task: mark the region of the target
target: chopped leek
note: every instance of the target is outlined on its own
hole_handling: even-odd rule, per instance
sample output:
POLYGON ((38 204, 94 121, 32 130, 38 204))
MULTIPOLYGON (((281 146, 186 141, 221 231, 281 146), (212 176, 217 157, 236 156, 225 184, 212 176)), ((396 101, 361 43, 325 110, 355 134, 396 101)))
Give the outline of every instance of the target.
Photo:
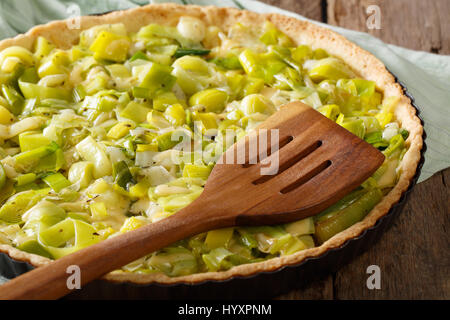
POLYGON ((211 50, 203 49, 194 49, 182 48, 178 48, 174 54, 174 57, 177 58, 184 57, 182 56, 189 55, 195 55, 200 56, 207 55, 209 54, 211 50))
POLYGON ((37 36, 32 51, 16 46, 0 50, 0 225, 0 240, 21 250, 53 259, 59 258, 114 235, 130 231, 168 217, 190 204, 201 194, 214 165, 226 148, 250 132, 287 102, 300 101, 313 107, 325 116, 384 152, 386 159, 382 166, 365 182, 348 195, 316 216, 278 226, 245 227, 210 230, 148 255, 122 268, 128 272, 160 272, 173 277, 199 272, 227 270, 235 266, 287 255, 319 245, 362 219, 381 199, 382 195, 395 185, 401 170, 401 160, 407 149, 408 130, 402 129, 396 118, 399 96, 386 97, 373 81, 359 78, 345 62, 322 49, 296 43, 269 21, 261 28, 237 24, 226 30, 207 25, 198 18, 182 16, 171 26, 152 23, 130 33, 122 23, 95 26, 81 32, 79 41, 70 48, 61 49, 42 36, 37 36), (5 239, 2 232, 6 228, 10 231, 5 239))

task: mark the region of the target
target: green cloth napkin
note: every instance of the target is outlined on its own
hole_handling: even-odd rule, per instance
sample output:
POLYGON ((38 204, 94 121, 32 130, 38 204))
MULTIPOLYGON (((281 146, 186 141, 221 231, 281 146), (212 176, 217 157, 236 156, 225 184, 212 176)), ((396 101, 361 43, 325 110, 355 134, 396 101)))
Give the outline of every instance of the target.
MULTIPOLYGON (((425 125, 427 150, 425 156, 425 161, 419 181, 423 181, 435 173, 450 166, 450 56, 445 56, 410 50, 387 44, 376 38, 366 33, 353 31, 308 20, 336 31, 372 53, 385 63, 387 67, 406 87, 415 100, 425 125)), ((53 20, 72 17, 78 12, 83 15, 130 8, 151 3, 173 2, 183 4, 215 5, 225 7, 235 7, 262 13, 279 13, 294 17, 298 19, 309 20, 299 15, 253 0, 179 0, 175 1, 155 0, 104 0, 100 1, 84 0, 0 0, 0 39, 11 37, 19 33, 25 32, 33 26, 53 20)))

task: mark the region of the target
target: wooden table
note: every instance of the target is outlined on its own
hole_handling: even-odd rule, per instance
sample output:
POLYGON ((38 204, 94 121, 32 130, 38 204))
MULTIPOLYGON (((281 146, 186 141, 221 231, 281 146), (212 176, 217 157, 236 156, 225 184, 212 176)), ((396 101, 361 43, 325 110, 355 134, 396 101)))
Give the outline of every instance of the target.
MULTIPOLYGON (((450 230, 449 202, 450 184, 450 169, 446 169, 415 187, 408 200, 403 211, 389 230, 376 245, 337 272, 300 290, 296 290, 280 297, 280 299, 450 299, 450 279, 449 275, 450 263, 448 230, 450 230), (366 285, 367 277, 366 270, 369 265, 379 265, 381 272, 381 290, 369 290, 366 285)), ((413 49, 442 54, 450 54, 450 0, 435 0, 431 1, 417 0, 262 0, 263 2, 296 12, 312 19, 347 28, 371 33, 386 42, 413 49), (368 30, 366 22, 369 15, 365 12, 369 5, 377 5, 381 10, 381 30, 368 30)))

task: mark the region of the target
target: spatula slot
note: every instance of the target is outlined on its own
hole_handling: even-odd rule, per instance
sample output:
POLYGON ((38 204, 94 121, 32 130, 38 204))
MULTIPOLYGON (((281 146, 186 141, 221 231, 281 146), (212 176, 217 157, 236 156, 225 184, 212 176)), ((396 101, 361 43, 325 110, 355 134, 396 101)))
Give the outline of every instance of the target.
MULTIPOLYGON (((273 145, 269 145, 266 152, 265 151, 265 155, 263 151, 258 150, 259 152, 258 156, 257 157, 257 161, 252 161, 247 158, 249 157, 246 157, 247 160, 245 164, 242 165, 243 168, 247 168, 257 163, 262 161, 267 158, 272 154, 275 149, 275 151, 279 150, 291 142, 295 138, 292 136, 287 136, 278 143, 278 148, 274 148, 274 146, 273 145)), ((268 136, 266 140, 271 141, 270 137, 268 136)))
POLYGON ((297 180, 293 183, 286 187, 281 190, 280 193, 285 194, 286 194, 296 189, 304 184, 322 172, 330 166, 331 166, 332 162, 329 160, 327 160, 297 180))
POLYGON ((255 185, 261 184, 268 181, 277 176, 297 163, 312 153, 316 150, 322 145, 322 141, 316 141, 316 142, 312 144, 294 156, 284 163, 280 165, 279 169, 276 175, 267 175, 263 176, 252 182, 255 185))

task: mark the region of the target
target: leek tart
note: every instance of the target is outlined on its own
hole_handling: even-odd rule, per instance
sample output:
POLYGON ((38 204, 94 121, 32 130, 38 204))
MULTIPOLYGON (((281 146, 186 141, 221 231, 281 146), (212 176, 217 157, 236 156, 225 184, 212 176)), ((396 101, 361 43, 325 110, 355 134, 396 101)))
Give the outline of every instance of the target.
POLYGON ((38 266, 110 237, 165 218, 191 202, 199 195, 217 159, 227 147, 247 134, 281 106, 292 101, 302 101, 382 151, 387 160, 374 175, 350 194, 317 216, 285 225, 220 229, 200 234, 148 255, 106 276, 108 280, 142 283, 169 283, 227 279, 237 275, 244 276, 299 263, 308 257, 318 256, 360 234, 388 212, 406 190, 416 171, 422 146, 422 127, 409 100, 382 63, 373 56, 335 33, 310 23, 275 14, 262 15, 233 9, 166 4, 154 5, 92 17, 81 17, 81 30, 73 29, 63 20, 34 28, 24 35, 0 41, 0 250, 15 258, 38 266), (197 151, 187 152, 180 145, 199 143, 197 151), (231 140, 226 132, 233 132, 231 140))

